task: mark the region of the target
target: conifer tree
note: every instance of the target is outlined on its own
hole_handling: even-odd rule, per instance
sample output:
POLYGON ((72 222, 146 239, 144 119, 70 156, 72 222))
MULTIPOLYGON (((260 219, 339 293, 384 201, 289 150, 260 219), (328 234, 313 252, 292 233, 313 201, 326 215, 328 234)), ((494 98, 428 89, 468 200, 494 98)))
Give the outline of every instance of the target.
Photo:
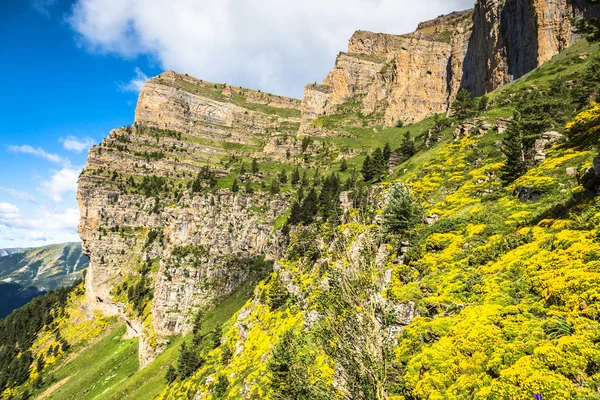
POLYGON ((504 184, 508 184, 524 174, 527 170, 525 159, 525 151, 521 134, 520 123, 520 113, 515 111, 513 119, 507 130, 506 137, 502 142, 502 151, 507 158, 500 171, 501 177, 504 184))
POLYGON ((346 159, 344 158, 341 163, 340 166, 340 172, 344 172, 348 169, 348 165, 346 159))
POLYGON ((253 158, 252 161, 252 167, 251 165, 252 172, 253 174, 257 174, 259 171, 259 166, 257 161, 256 158, 253 158))
POLYGON ((305 170, 303 173, 301 181, 302 186, 304 187, 308 187, 309 185, 309 180, 307 175, 307 171, 305 170))
POLYGON ((389 142, 386 142, 386 143, 383 149, 383 155, 386 162, 389 161, 392 151, 389 142))
POLYGON ((237 179, 238 178, 235 178, 232 185, 232 189, 231 189, 233 193, 237 193, 239 190, 239 183, 237 179))
POLYGON ((383 218, 383 225, 386 232, 391 233, 405 233, 411 230, 418 224, 423 221, 424 214, 423 209, 419 202, 413 196, 409 188, 399 183, 394 183, 390 190, 389 200, 384 211, 383 218))
POLYGON ((288 218, 287 223, 289 225, 297 225, 300 223, 301 219, 301 211, 299 203, 296 201, 294 201, 291 207, 290 214, 288 218))
POLYGON ((279 175, 279 180, 281 184, 286 184, 288 180, 287 175, 285 169, 282 169, 279 175))
POLYGON ((318 211, 317 204, 318 200, 316 192, 314 188, 312 188, 302 202, 300 213, 300 220, 308 225, 313 222, 316 215, 318 211))
POLYGON ((466 88, 462 88, 458 93, 455 101, 452 105, 452 109, 455 117, 460 121, 464 120, 468 118, 473 115, 474 102, 472 98, 471 94, 466 88))
POLYGON ((272 195, 280 193, 280 184, 278 180, 274 179, 271 181, 270 192, 272 195))
POLYGON ((411 133, 412 132, 408 131, 404 133, 404 137, 403 142, 402 142, 400 147, 400 151, 402 154, 403 159, 408 159, 413 156, 416 152, 416 147, 414 141, 411 137, 411 133))
POLYGON ((248 194, 252 194, 254 193, 254 189, 250 180, 247 180, 245 183, 245 193, 248 194))
POLYGON ((298 184, 299 183, 301 178, 298 166, 297 165, 292 174, 291 180, 291 184, 294 185, 298 184))

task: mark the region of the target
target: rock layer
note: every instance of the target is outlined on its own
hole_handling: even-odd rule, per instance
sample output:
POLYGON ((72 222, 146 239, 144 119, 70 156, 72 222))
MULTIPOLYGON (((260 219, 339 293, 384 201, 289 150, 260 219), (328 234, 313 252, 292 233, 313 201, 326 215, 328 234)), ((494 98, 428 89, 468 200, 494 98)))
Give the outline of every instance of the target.
POLYGON ((475 96, 481 96, 523 75, 547 61, 580 38, 573 31, 571 20, 585 9, 584 3, 577 0, 478 0, 473 10, 449 14, 421 24, 413 34, 395 35, 358 31, 349 39, 348 52, 339 54, 334 68, 320 85, 306 85, 303 103, 303 129, 308 129, 314 119, 320 116, 336 114, 339 105, 348 102, 361 103, 361 113, 377 116, 380 123, 391 126, 399 121, 413 122, 435 113, 447 112, 460 88, 466 88, 475 96))
POLYGON ((248 195, 234 194, 228 189, 209 188, 205 182, 197 193, 190 190, 191 184, 206 165, 218 175, 227 173, 226 160, 233 156, 264 156, 263 149, 273 135, 298 128, 300 114, 297 100, 229 86, 212 84, 169 71, 147 82, 140 93, 134 126, 116 129, 99 145, 90 150, 86 167, 79 181, 77 194, 81 217, 79 229, 84 251, 91 259, 86 281, 86 292, 89 302, 107 314, 122 316, 127 321, 130 335, 140 335, 140 366, 146 366, 161 349, 161 336, 188 332, 190 319, 198 309, 207 307, 231 293, 247 279, 258 272, 253 270, 257 258, 276 258, 278 253, 274 221, 288 206, 287 195, 266 196, 262 194, 248 195), (142 304, 134 307, 136 291, 145 293, 142 304), (128 293, 135 282, 142 282, 135 292, 128 293))

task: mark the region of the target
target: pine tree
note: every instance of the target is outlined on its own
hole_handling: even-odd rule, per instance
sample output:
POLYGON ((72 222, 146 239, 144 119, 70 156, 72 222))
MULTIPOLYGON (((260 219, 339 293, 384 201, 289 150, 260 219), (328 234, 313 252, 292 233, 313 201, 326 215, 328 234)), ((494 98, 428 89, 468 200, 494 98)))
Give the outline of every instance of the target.
POLYGON ((242 164, 240 170, 240 175, 244 175, 246 172, 245 166, 246 165, 242 164))
POLYGON ((301 178, 298 166, 296 166, 296 167, 292 174, 291 180, 291 184, 294 185, 298 184, 299 183, 301 178))
POLYGON ((177 377, 177 372, 173 365, 169 365, 169 366, 165 374, 165 379, 167 382, 169 384, 175 381, 177 377))
POLYGON ((239 183, 237 179, 238 178, 235 178, 232 185, 232 189, 231 189, 233 193, 237 193, 239 190, 239 183))
POLYGON ((411 133, 412 132, 408 131, 404 133, 404 137, 403 142, 402 142, 400 147, 400 151, 402 154, 403 159, 408 159, 413 156, 416 152, 416 147, 414 141, 411 137, 411 133))
POLYGON ((525 151, 521 134, 520 123, 520 115, 517 110, 514 114, 513 120, 509 126, 506 133, 506 137, 502 142, 502 151, 507 158, 505 163, 500 170, 501 178, 504 184, 508 184, 524 174, 527 170, 525 159, 525 151))
POLYGON ((271 183, 270 189, 270 193, 273 195, 280 193, 280 184, 278 180, 274 179, 273 179, 271 183))
POLYGON ((452 105, 451 109, 452 108, 455 118, 461 121, 466 119, 473 115, 474 103, 470 92, 466 88, 462 88, 458 93, 455 101, 452 105))
POLYGON ((383 150, 383 155, 386 162, 389 161, 392 151, 389 142, 386 142, 386 143, 383 150))
POLYGON ((286 172, 284 169, 282 169, 279 175, 279 179, 280 183, 285 185, 286 184, 288 180, 286 172))
POLYGON ((252 164, 251 169, 252 167, 252 172, 253 174, 257 174, 259 171, 259 166, 257 161, 256 158, 253 158, 252 160, 252 164))
POLYGON ((313 222, 316 215, 318 211, 317 204, 318 200, 316 192, 314 188, 312 188, 302 202, 300 213, 300 218, 301 222, 303 222, 307 225, 313 222))
POLYGON ((362 175, 365 182, 371 181, 373 179, 374 175, 372 163, 370 155, 367 155, 363 163, 361 171, 362 175))
POLYGON ((280 337, 278 342, 274 349, 272 354, 267 363, 267 367, 270 373, 270 378, 269 385, 273 393, 273 398, 281 400, 303 400, 314 399, 315 395, 311 392, 311 388, 307 365, 305 363, 298 348, 298 341, 292 331, 287 331, 280 337))
POLYGON ((309 185, 309 180, 307 175, 307 171, 305 170, 303 173, 301 181, 301 185, 304 187, 308 187, 309 185))
POLYGON ((344 158, 341 163, 339 168, 340 172, 344 172, 348 169, 348 165, 346 159, 344 158))
POLYGON ((372 170, 373 178, 377 180, 381 179, 385 174, 387 170, 387 163, 382 152, 381 148, 376 148, 372 154, 371 159, 371 166, 372 170))
POLYGON ((253 190, 252 184, 250 180, 247 180, 245 183, 245 193, 248 194, 253 194, 254 192, 254 188, 253 190))
POLYGON ((202 323, 204 319, 204 313, 200 309, 196 314, 194 318, 193 325, 192 333, 197 336, 200 332, 202 327, 202 323))
POLYGON ((218 400, 224 399, 227 393, 228 385, 229 387, 229 382, 228 378, 224 375, 219 375, 215 384, 213 391, 213 399, 218 400))
POLYGON ((301 220, 301 211, 299 203, 296 201, 294 201, 291 207, 290 214, 288 218, 287 223, 289 225, 298 225, 301 220))
POLYGON ((396 183, 391 187, 389 200, 384 210, 383 219, 383 225, 386 232, 391 233, 405 233, 411 230, 418 224, 422 222, 424 217, 423 208, 413 196, 409 188, 400 183, 396 183))

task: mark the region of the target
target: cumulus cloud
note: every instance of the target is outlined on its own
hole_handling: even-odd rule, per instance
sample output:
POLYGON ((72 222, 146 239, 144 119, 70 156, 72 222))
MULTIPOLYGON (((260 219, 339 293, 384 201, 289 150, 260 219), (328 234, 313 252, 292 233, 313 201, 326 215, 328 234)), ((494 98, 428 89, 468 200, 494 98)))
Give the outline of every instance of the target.
POLYGON ((0 187, 0 192, 3 192, 7 194, 13 198, 18 200, 23 201, 34 203, 35 201, 34 197, 27 193, 27 192, 15 190, 15 189, 3 187, 0 187))
POLYGON ((40 190, 43 194, 58 202, 64 201, 64 195, 67 193, 74 193, 77 188, 77 182, 80 171, 81 170, 69 167, 64 167, 60 170, 55 172, 50 178, 50 179, 41 183, 40 190))
POLYGON ((136 75, 127 83, 121 83, 118 85, 120 90, 124 92, 130 92, 139 93, 141 90, 144 83, 148 80, 148 76, 142 72, 140 68, 136 67, 134 71, 136 75))
POLYGON ((62 144, 65 149, 70 151, 81 152, 88 149, 95 144, 94 140, 88 137, 84 138, 79 138, 70 135, 64 138, 61 137, 59 140, 62 144))
POLYGON ((130 59, 144 54, 156 59, 162 67, 188 73, 203 79, 255 88, 277 93, 301 96, 304 84, 322 79, 331 68, 337 52, 346 50, 347 41, 356 29, 393 33, 413 32, 418 22, 449 12, 473 7, 474 0, 431 0, 416 2, 409 0, 231 0, 215 1, 173 0, 77 0, 68 18, 69 23, 78 36, 80 43, 92 51, 116 54, 130 59))
POLYGON ((5 223, 9 221, 13 221, 21 217, 20 211, 19 211, 18 207, 10 203, 0 202, 0 221, 5 223))
POLYGON ((16 146, 12 145, 7 147, 9 150, 16 153, 21 153, 33 155, 47 160, 56 163, 60 163, 64 164, 69 162, 62 157, 56 154, 47 152, 43 149, 39 147, 34 147, 30 145, 22 145, 16 146))

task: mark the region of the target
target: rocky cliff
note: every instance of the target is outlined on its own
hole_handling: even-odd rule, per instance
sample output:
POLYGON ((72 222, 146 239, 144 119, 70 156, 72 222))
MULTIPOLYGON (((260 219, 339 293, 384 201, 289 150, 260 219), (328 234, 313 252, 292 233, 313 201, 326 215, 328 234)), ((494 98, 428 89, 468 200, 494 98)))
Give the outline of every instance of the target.
POLYGON ((582 7, 562 0, 479 0, 473 11, 458 12, 422 23, 414 34, 396 35, 358 31, 351 37, 347 52, 338 55, 335 67, 321 84, 308 84, 303 101, 205 81, 169 71, 147 81, 140 94, 133 126, 116 129, 98 146, 92 148, 77 191, 81 215, 79 231, 91 262, 86 281, 87 300, 107 313, 125 317, 132 335, 140 335, 140 362, 143 367, 161 350, 164 336, 189 331, 194 314, 229 294, 246 281, 265 272, 265 259, 277 259, 281 252, 278 230, 290 205, 291 187, 279 194, 279 172, 291 174, 291 165, 308 169, 315 166, 315 181, 320 169, 351 155, 352 145, 342 157, 340 141, 313 141, 303 136, 335 136, 340 134, 315 125, 315 118, 358 111, 357 123, 395 125, 397 121, 414 122, 434 113, 446 112, 461 86, 478 96, 505 84, 543 63, 575 40, 568 17, 576 15, 582 7), (263 163, 264 170, 248 173, 252 161, 263 163))
MULTIPOLYGON (((247 160, 254 156, 266 160, 262 150, 272 134, 286 133, 290 126, 296 129, 299 121, 298 100, 222 85, 217 85, 172 72, 167 72, 147 82, 140 95, 133 126, 114 130, 101 144, 90 150, 87 164, 80 180, 77 194, 81 213, 80 232, 84 249, 91 261, 86 283, 87 300, 109 314, 127 318, 130 334, 140 335, 140 362, 143 367, 160 348, 161 336, 190 330, 190 318, 197 311, 231 292, 247 279, 260 272, 262 258, 275 258, 278 251, 273 222, 287 207, 287 195, 237 194, 225 189, 219 177, 227 176, 232 160, 247 160)), ((242 177, 251 184, 260 184, 260 175, 242 177)))
POLYGON ((584 2, 561 0, 478 0, 473 10, 453 13, 420 24, 414 33, 398 35, 358 31, 350 39, 347 53, 340 53, 334 68, 320 85, 310 84, 306 86, 303 102, 303 128, 307 129, 317 116, 336 114, 340 105, 347 102, 360 103, 361 113, 374 115, 379 122, 386 125, 396 124, 398 120, 405 122, 415 122, 429 115, 447 111, 460 88, 466 88, 475 96, 481 96, 523 75, 542 64, 573 43, 578 37, 573 31, 571 19, 580 14, 585 7, 584 2))

